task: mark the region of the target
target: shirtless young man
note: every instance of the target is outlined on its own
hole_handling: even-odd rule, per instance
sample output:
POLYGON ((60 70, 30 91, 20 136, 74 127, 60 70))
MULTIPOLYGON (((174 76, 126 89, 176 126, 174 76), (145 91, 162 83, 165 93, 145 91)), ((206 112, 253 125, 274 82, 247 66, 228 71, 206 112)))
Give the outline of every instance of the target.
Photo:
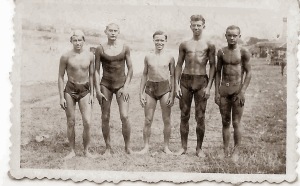
POLYGON ((143 154, 149 152, 149 142, 151 131, 151 126, 158 99, 162 110, 162 116, 164 124, 164 152, 168 154, 173 154, 169 149, 169 141, 171 133, 171 126, 170 122, 171 108, 174 102, 174 85, 175 61, 173 57, 165 52, 164 46, 167 41, 167 36, 164 32, 160 31, 156 31, 153 35, 153 39, 155 46, 155 50, 154 54, 150 54, 145 56, 144 65, 144 69, 143 74, 140 85, 140 101, 145 113, 145 123, 143 133, 144 142, 144 146, 143 150, 138 153, 143 154))
POLYGON ((233 153, 238 155, 238 148, 241 143, 241 128, 240 123, 243 112, 244 105, 245 101, 245 92, 250 82, 251 78, 250 54, 245 48, 238 46, 237 41, 241 37, 240 32, 240 28, 236 26, 232 25, 227 28, 225 36, 227 40, 228 46, 223 48, 218 51, 217 58, 218 56, 217 69, 215 83, 216 88, 215 97, 215 101, 217 105, 219 105, 222 121, 223 129, 222 129, 224 148, 224 153, 225 157, 230 156, 229 147, 230 133, 230 129, 231 115, 232 117, 232 123, 234 130, 234 148, 233 153))
POLYGON ((202 31, 205 27, 205 19, 200 15, 192 15, 190 19, 190 27, 193 33, 193 38, 180 44, 178 60, 175 73, 176 89, 176 96, 180 99, 179 101, 181 112, 181 117, 180 130, 182 147, 177 154, 185 154, 187 150, 187 145, 189 129, 189 123, 191 104, 194 95, 195 107, 195 118, 197 123, 196 132, 197 138, 196 155, 200 157, 206 157, 202 150, 202 146, 205 130, 205 113, 207 101, 210 95, 210 91, 213 81, 215 73, 215 46, 208 41, 202 38, 202 31), (210 65, 209 79, 206 72, 206 67, 208 60, 210 65), (185 67, 182 73, 182 66, 185 61, 185 67))
POLYGON ((72 149, 70 154, 64 158, 69 159, 75 156, 75 112, 76 102, 78 102, 79 108, 82 116, 83 124, 83 137, 84 155, 88 157, 95 157, 88 152, 90 140, 90 128, 92 112, 93 94, 94 57, 92 53, 83 49, 83 47, 85 40, 84 33, 80 30, 75 30, 72 34, 70 41, 73 45, 73 49, 69 51, 61 56, 60 61, 58 79, 58 86, 60 98, 60 106, 65 110, 67 118, 67 134, 70 145, 72 149), (64 75, 66 71, 68 79, 64 90, 64 75))
POLYGON ((96 69, 95 74, 95 81, 96 95, 102 110, 102 131, 106 145, 106 150, 104 155, 111 155, 110 134, 110 126, 109 126, 111 102, 114 94, 116 94, 116 98, 119 108, 120 117, 122 122, 122 132, 125 143, 125 149, 126 153, 131 154, 130 143, 130 125, 128 117, 129 103, 129 98, 128 87, 132 77, 133 73, 132 63, 130 55, 130 48, 123 43, 116 40, 120 32, 117 24, 112 23, 106 26, 105 33, 108 39, 107 43, 101 45, 97 47, 95 55, 96 59, 95 66, 96 69), (103 69, 103 76, 100 83, 100 68, 101 64, 103 69), (125 63, 128 69, 127 76, 125 73, 125 63))

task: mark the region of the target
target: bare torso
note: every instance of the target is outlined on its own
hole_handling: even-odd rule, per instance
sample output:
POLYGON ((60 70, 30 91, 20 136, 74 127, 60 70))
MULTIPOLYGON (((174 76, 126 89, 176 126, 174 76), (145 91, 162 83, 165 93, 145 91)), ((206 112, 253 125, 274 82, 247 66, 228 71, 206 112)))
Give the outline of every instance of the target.
POLYGON ((244 49, 237 47, 239 48, 234 49, 230 49, 227 47, 223 47, 225 48, 220 49, 219 53, 222 57, 222 61, 223 63, 222 68, 223 66, 222 75, 222 81, 227 82, 240 82, 242 78, 243 71, 242 69, 242 65, 243 61, 242 61, 244 49))
POLYGON ((170 65, 169 67, 172 57, 173 56, 164 53, 162 54, 157 55, 155 54, 151 54, 146 56, 148 68, 148 75, 147 73, 148 79, 149 81, 158 82, 166 80, 169 80, 170 76, 170 65))
POLYGON ((183 71, 184 74, 199 75, 206 75, 206 65, 209 59, 209 44, 205 41, 201 40, 197 41, 193 40, 192 40, 187 41, 182 43, 185 54, 184 61, 185 59, 185 67, 183 71))
POLYGON ((84 51, 80 53, 76 53, 72 51, 71 51, 66 54, 67 56, 67 61, 66 70, 68 78, 68 81, 70 81, 74 83, 79 83, 77 84, 85 83, 89 81, 89 70, 90 62, 93 57, 92 53, 87 51, 84 51))

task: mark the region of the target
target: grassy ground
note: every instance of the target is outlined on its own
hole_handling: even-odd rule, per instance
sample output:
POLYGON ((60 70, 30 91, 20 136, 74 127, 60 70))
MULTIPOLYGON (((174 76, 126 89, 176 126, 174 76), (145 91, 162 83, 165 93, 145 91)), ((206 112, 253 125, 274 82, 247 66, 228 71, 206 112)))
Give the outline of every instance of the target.
MULTIPOLYGON (((286 111, 286 78, 279 75, 279 66, 267 66, 264 61, 252 60, 253 70, 253 77, 246 95, 246 104, 243 119, 243 143, 242 154, 237 161, 219 158, 222 151, 221 120, 217 105, 213 101, 213 96, 209 100, 206 113, 206 132, 203 147, 208 157, 201 159, 194 156, 196 143, 194 109, 191 114, 188 155, 174 156, 167 155, 162 152, 163 146, 163 125, 158 105, 152 129, 150 155, 126 155, 123 150, 124 146, 121 130, 121 124, 116 103, 112 103, 111 126, 111 136, 114 153, 112 157, 105 159, 101 157, 92 160, 82 157, 82 125, 78 109, 76 120, 76 146, 79 156, 67 161, 61 159, 70 151, 66 139, 66 120, 65 113, 60 109, 56 83, 46 83, 22 86, 21 106, 22 110, 21 121, 22 128, 21 163, 22 168, 76 169, 116 170, 133 171, 165 171, 198 172, 237 173, 285 173, 286 111), (41 133, 50 135, 49 139, 39 143, 35 141, 35 137, 41 133)), ((130 119, 132 127, 131 140, 133 150, 139 150, 143 147, 142 134, 144 115, 138 101, 138 89, 140 77, 134 77, 131 86, 131 92, 130 119)), ((93 112, 91 152, 100 154, 104 152, 104 143, 102 135, 100 118, 101 114, 99 105, 95 103, 93 112)), ((172 134, 170 146, 171 150, 175 151, 179 149, 180 145, 179 124, 180 112, 177 99, 172 111, 172 134)))
MULTIPOLYGON (((206 112, 206 131, 203 146, 204 151, 207 157, 202 159, 195 156, 196 138, 196 126, 193 108, 191 114, 188 147, 187 155, 177 156, 163 154, 163 126, 160 107, 158 104, 152 127, 152 132, 150 142, 151 146, 149 155, 125 155, 124 146, 117 104, 114 98, 111 110, 111 140, 113 151, 113 156, 108 158, 100 157, 94 160, 83 157, 82 134, 83 128, 78 107, 76 111, 76 152, 78 156, 70 160, 65 161, 61 158, 66 156, 70 149, 67 142, 66 131, 66 117, 59 105, 59 97, 56 83, 51 83, 57 75, 57 69, 60 48, 53 50, 41 47, 47 43, 42 40, 34 40, 34 42, 26 42, 30 49, 24 49, 23 57, 21 96, 21 168, 75 169, 133 171, 166 171, 220 173, 261 173, 278 174, 285 173, 286 161, 286 77, 280 75, 280 66, 268 66, 265 61, 257 59, 251 59, 253 74, 251 82, 246 94, 246 103, 242 120, 243 132, 242 153, 238 160, 234 161, 229 158, 225 159, 221 158, 222 150, 222 127, 220 114, 217 106, 214 102, 214 88, 212 89, 206 112), (36 142, 35 137, 41 134, 46 134, 50 137, 42 142, 36 142), (49 75, 44 82, 26 83, 33 79, 49 75), (38 71, 44 68, 39 76, 32 71, 33 66, 38 71), (51 64, 51 60, 56 62, 51 64)), ((138 94, 140 76, 136 72, 130 87, 131 101, 130 105, 131 137, 131 145, 134 151, 142 150, 143 145, 142 133, 144 121, 144 113, 139 103, 138 94)), ((105 145, 101 130, 101 112, 97 102, 93 108, 93 118, 91 128, 91 153, 103 154, 105 145)), ((172 133, 170 143, 170 150, 177 151, 180 147, 180 136, 179 132, 180 112, 177 99, 172 109, 172 133)), ((139 66, 140 61, 135 60, 134 66, 139 66)), ((50 41, 58 47, 57 41, 50 41)), ((135 57, 142 61, 142 55, 135 57)), ((233 137, 231 137, 231 147, 233 144, 233 137)), ((138 51, 133 50, 132 55, 138 51)))

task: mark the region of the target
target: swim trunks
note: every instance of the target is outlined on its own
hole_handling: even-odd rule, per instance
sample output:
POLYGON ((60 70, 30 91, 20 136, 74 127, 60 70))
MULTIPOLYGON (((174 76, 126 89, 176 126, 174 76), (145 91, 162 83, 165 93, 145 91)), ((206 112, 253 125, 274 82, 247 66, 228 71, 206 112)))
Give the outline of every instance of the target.
POLYGON ((66 84, 64 92, 67 93, 77 102, 82 98, 86 96, 90 91, 90 83, 88 82, 83 84, 79 84, 68 81, 67 80, 67 84, 66 84))
POLYGON ((206 87, 208 83, 208 76, 206 75, 198 75, 182 74, 181 77, 180 81, 180 85, 184 87, 188 90, 193 93, 198 91, 206 87))
POLYGON ((170 89, 169 80, 164 80, 166 81, 155 82, 151 81, 147 81, 146 84, 145 93, 149 95, 151 97, 157 100, 160 100, 166 93, 170 92, 170 89))
POLYGON ((237 97, 235 97, 239 94, 240 90, 241 83, 240 82, 232 83, 227 83, 221 82, 221 85, 219 89, 220 95, 220 96, 224 98, 228 101, 234 102, 235 100, 236 102, 237 97))

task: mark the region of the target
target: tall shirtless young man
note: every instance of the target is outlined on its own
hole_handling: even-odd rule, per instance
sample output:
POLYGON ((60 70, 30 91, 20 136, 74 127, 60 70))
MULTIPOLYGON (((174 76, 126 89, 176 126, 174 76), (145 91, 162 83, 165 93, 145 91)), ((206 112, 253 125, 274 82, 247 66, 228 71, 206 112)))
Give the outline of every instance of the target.
POLYGON ((216 88, 215 97, 215 102, 219 107, 222 119, 222 123, 223 127, 222 131, 224 147, 224 154, 226 157, 231 155, 229 149, 230 131, 231 115, 232 117, 232 123, 234 130, 234 144, 233 155, 238 155, 238 148, 241 143, 241 128, 240 123, 243 112, 244 105, 245 101, 245 93, 251 79, 251 67, 249 62, 250 60, 250 52, 237 44, 238 39, 241 37, 240 32, 240 28, 234 25, 227 27, 225 36, 227 40, 228 46, 223 48, 219 50, 217 56, 218 60, 217 65, 217 69, 215 83, 216 88))
POLYGON ((215 73, 215 46, 211 43, 203 38, 202 37, 202 32, 205 27, 205 19, 200 15, 192 15, 190 19, 190 27, 193 33, 193 38, 180 44, 178 60, 175 73, 176 87, 176 96, 180 99, 179 101, 181 112, 181 117, 180 130, 182 147, 177 154, 185 154, 187 150, 187 145, 189 129, 189 123, 191 104, 194 95, 195 107, 195 118, 197 123, 196 132, 197 138, 196 155, 200 157, 206 157, 202 150, 202 146, 205 130, 205 113, 207 101, 210 95, 210 91, 213 81, 215 73), (206 66, 208 61, 210 66, 209 74, 209 78, 207 77, 206 66), (185 61, 185 67, 182 72, 182 66, 185 61))
POLYGON ((144 69, 143 74, 140 85, 140 101, 145 113, 145 123, 143 133, 144 142, 144 146, 143 150, 138 153, 143 154, 149 152, 149 142, 151 131, 151 126, 157 102, 159 99, 162 112, 162 116, 164 124, 164 152, 167 154, 173 154, 169 149, 169 141, 171 133, 171 126, 170 122, 171 108, 174 102, 174 87, 175 61, 173 57, 165 52, 164 47, 167 40, 167 35, 162 31, 156 31, 153 35, 153 39, 155 46, 155 52, 146 56, 144 62, 144 69))
POLYGON ((112 23, 106 26, 105 33, 108 39, 107 43, 101 45, 97 47, 95 55, 96 60, 95 65, 96 70, 95 73, 95 80, 96 96, 98 100, 101 107, 102 113, 102 131, 103 135, 106 145, 106 150, 104 154, 106 156, 111 154, 110 133, 110 128, 109 124, 110 116, 110 111, 113 94, 116 94, 116 98, 119 108, 120 116, 122 123, 122 132, 125 143, 125 152, 129 154, 131 153, 130 144, 130 124, 128 118, 129 102, 129 98, 128 87, 131 80, 133 74, 132 63, 130 55, 130 48, 123 43, 118 41, 117 38, 120 32, 119 27, 117 24, 112 23), (101 64, 103 69, 103 76, 100 83, 100 68, 101 64), (125 63, 128 69, 127 76, 125 73, 125 63))
POLYGON ((71 36, 70 41, 73 45, 73 49, 62 55, 60 59, 58 79, 58 86, 60 98, 60 106, 65 110, 67 118, 67 134, 70 145, 72 149, 70 154, 64 158, 69 159, 75 156, 75 112, 76 102, 78 102, 80 111, 82 116, 83 124, 83 137, 84 155, 88 157, 95 157, 88 152, 90 140, 90 128, 92 112, 93 94, 94 57, 92 53, 83 49, 83 47, 85 40, 84 33, 80 30, 75 30, 71 36), (66 71, 68 79, 64 90, 64 75, 66 71))

